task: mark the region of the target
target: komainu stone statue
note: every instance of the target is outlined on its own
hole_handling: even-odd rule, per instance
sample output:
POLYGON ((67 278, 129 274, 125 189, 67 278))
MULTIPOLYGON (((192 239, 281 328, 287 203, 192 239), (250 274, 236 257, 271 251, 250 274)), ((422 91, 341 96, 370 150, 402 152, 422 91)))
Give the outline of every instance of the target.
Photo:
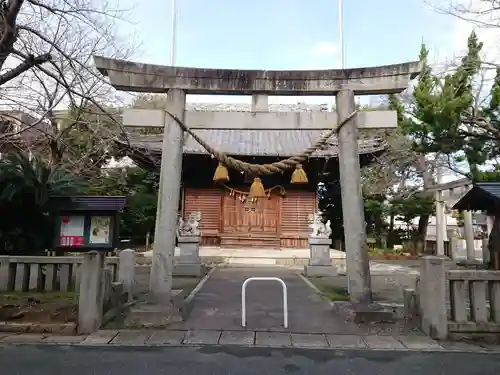
POLYGON ((316 213, 314 214, 310 214, 308 218, 310 224, 309 226, 312 230, 311 237, 320 237, 329 238, 332 232, 331 227, 331 223, 329 219, 326 223, 323 222, 323 218, 321 213, 316 213))
POLYGON ((187 223, 180 216, 179 220, 177 234, 178 232, 178 236, 199 236, 200 234, 199 227, 199 223, 201 219, 201 212, 194 212, 189 214, 187 218, 187 223))

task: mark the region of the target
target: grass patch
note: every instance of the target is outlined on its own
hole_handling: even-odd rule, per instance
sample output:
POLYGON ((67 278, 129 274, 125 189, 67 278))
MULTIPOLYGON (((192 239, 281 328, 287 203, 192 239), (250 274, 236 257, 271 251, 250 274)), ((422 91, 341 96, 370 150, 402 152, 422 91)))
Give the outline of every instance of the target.
POLYGON ((334 286, 328 286, 324 285, 320 287, 320 289, 323 295, 332 301, 349 301, 349 295, 346 288, 334 286))
POLYGON ((11 291, 0 294, 0 304, 12 304, 28 302, 28 303, 33 300, 40 301, 37 303, 44 303, 57 301, 60 302, 68 301, 66 302, 77 302, 79 296, 77 292, 19 292, 11 291))
POLYGON ((313 276, 308 278, 310 282, 318 288, 322 295, 332 301, 348 301, 350 300, 347 288, 342 280, 341 282, 342 277, 331 277, 313 276))
POLYGON ((37 292, 7 292, 0 295, 0 321, 53 323, 72 322, 76 321, 78 302, 78 293, 74 292, 37 292))

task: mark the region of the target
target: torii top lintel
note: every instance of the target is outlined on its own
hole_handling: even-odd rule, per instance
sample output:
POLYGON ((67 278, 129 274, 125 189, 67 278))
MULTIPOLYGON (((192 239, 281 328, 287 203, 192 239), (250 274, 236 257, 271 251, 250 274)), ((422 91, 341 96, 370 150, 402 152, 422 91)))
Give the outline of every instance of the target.
POLYGON ((374 67, 347 69, 313 70, 246 70, 194 68, 158 65, 139 63, 123 60, 94 56, 95 65, 104 76, 108 76, 112 85, 118 90, 138 92, 164 93, 171 89, 182 89, 191 94, 250 95, 260 93, 266 93, 270 95, 311 95, 318 96, 334 94, 343 88, 352 90, 358 95, 400 93, 408 87, 410 80, 416 77, 420 72, 421 66, 418 61, 374 67))

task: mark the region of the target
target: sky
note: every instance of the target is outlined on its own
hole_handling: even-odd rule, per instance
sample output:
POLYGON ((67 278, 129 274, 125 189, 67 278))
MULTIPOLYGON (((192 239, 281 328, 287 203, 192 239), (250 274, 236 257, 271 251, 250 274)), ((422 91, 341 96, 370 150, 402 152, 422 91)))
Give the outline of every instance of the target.
MULTIPOLYGON (((279 69, 340 68, 337 0, 255 0, 248 2, 233 0, 177 0, 178 17, 176 65, 215 68, 279 69)), ((447 44, 453 19, 428 10, 422 0, 344 0, 344 32, 346 67, 357 67, 387 64, 417 59, 421 40, 432 45, 447 44)), ((132 13, 138 24, 135 28, 143 50, 141 61, 168 64, 171 32, 171 0, 147 0, 155 6, 139 7, 132 13)))
MULTIPOLYGON (((177 29, 175 65, 191 67, 249 69, 329 69, 341 67, 337 0, 255 0, 247 2, 236 0, 177 0, 177 29)), ((430 63, 441 66, 464 54, 468 36, 474 27, 471 23, 437 10, 459 4, 475 7, 482 4, 481 0, 343 0, 343 17, 344 55, 346 68, 377 66, 417 60, 421 44, 425 44, 430 50, 430 63)), ((172 0, 148 0, 148 6, 137 6, 131 13, 132 26, 128 26, 127 32, 133 33, 141 45, 131 60, 148 63, 169 65, 170 58, 172 0)), ((491 61, 500 57, 500 50, 497 46, 500 28, 476 30, 491 61)), ((271 103, 291 103, 302 101, 319 104, 333 104, 334 98, 322 97, 269 97, 271 103)), ((188 96, 188 101, 207 102, 250 102, 250 97, 234 96, 188 96)), ((445 174, 443 182, 454 180, 456 176, 445 174)), ((360 102, 368 105, 372 99, 364 97, 360 102)))
MULTIPOLYGON (((233 0, 177 0, 177 22, 176 65, 193 67, 249 69, 319 69, 340 68, 340 43, 338 29, 338 5, 336 0, 255 0, 248 2, 233 0)), ((469 29, 460 24, 456 18, 433 11, 423 0, 343 0, 344 21, 345 68, 349 68, 389 64, 417 60, 421 42, 425 43, 431 50, 432 59, 443 60, 464 47, 469 29)), ((148 0, 148 6, 137 6, 131 14, 135 36, 142 45, 132 60, 157 64, 169 64, 171 32, 171 0, 148 0)), ((201 97, 196 101, 211 101, 223 99, 219 97, 201 97)), ((325 103, 326 98, 311 98, 311 102, 325 103)), ((251 99, 234 97, 234 101, 251 99)), ((278 101, 287 99, 274 98, 278 101)))

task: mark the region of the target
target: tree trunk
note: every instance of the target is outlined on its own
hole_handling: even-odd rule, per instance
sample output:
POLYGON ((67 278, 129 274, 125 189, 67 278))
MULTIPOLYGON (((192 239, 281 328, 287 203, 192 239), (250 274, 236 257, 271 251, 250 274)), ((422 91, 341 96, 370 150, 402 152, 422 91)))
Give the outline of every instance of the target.
POLYGON ((62 161, 62 156, 63 156, 58 144, 57 140, 53 139, 49 139, 50 157, 50 163, 52 166, 59 165, 62 161))
POLYGON ((15 0, 7 2, 2 2, 2 6, 0 10, 0 14, 2 18, 2 22, 0 24, 0 34, 2 35, 0 47, 0 69, 4 68, 5 62, 12 52, 15 41, 16 42, 18 33, 16 21, 19 13, 24 2, 24 0, 15 0))
POLYGON ((381 240, 383 229, 384 224, 383 219, 380 215, 376 215, 374 219, 374 228, 375 236, 378 240, 378 245, 382 247, 382 240, 381 240))
MULTIPOLYGON (((59 143, 60 133, 58 136, 58 124, 56 120, 56 117, 52 110, 49 110, 47 114, 51 127, 51 133, 49 137, 48 143, 50 151, 50 164, 54 166, 59 165, 62 161, 63 157, 63 153, 59 143)), ((53 106, 53 100, 49 100, 49 106, 53 106)))
MULTIPOLYGON (((420 154, 418 157, 418 162, 420 170, 421 170, 424 184, 424 191, 435 183, 434 177, 433 177, 429 167, 428 167, 426 159, 424 154, 420 154)), ((426 233, 429 219, 430 215, 423 215, 419 217, 418 229, 418 233, 420 237, 421 245, 417 252, 424 253, 426 249, 426 233)))
POLYGON ((390 217, 390 222, 387 237, 387 247, 389 248, 393 248, 394 244, 394 219, 395 221, 394 213, 391 212, 390 217))
POLYGON ((420 253, 421 254, 425 253, 426 247, 426 235, 428 224, 429 219, 429 215, 421 215, 419 219, 417 232, 415 240, 415 248, 416 254, 413 255, 415 255, 420 253))

